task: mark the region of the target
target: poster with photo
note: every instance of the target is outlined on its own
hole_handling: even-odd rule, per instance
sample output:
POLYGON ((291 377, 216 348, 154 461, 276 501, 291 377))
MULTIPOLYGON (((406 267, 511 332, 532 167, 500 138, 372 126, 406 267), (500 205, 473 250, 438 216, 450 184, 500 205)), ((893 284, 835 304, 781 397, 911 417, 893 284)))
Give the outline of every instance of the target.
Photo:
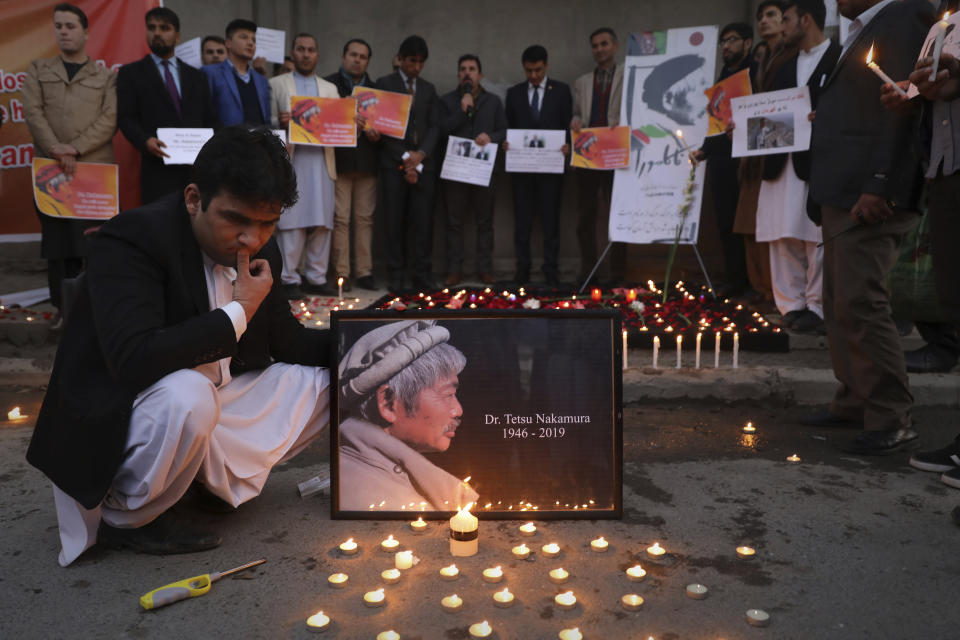
POLYGON ((357 112, 366 119, 365 129, 373 128, 383 135, 399 139, 404 139, 413 97, 409 94, 379 90, 362 86, 355 86, 351 95, 357 101, 357 112))
POLYGON ((505 172, 538 173, 563 173, 565 164, 564 155, 561 150, 566 141, 566 130, 541 130, 507 129, 507 142, 509 147, 505 154, 505 172))
POLYGON ((809 86, 762 93, 731 100, 734 126, 732 149, 732 157, 741 157, 805 151, 809 149, 812 127, 809 117, 811 110, 809 86))
POLYGON ((572 154, 570 164, 574 167, 590 169, 607 170, 624 168, 629 166, 630 145, 630 129, 626 126, 619 127, 602 127, 581 129, 577 135, 573 136, 572 154))
POLYGON ((34 158, 32 166, 34 199, 38 210, 47 216, 56 217, 95 220, 106 220, 116 215, 119 211, 118 167, 114 164, 86 163, 77 163, 75 173, 70 179, 66 175, 57 160, 44 158, 34 158))
POLYGON ((338 147, 357 147, 356 100, 349 98, 332 98, 305 96, 291 96, 290 101, 289 141, 293 144, 338 147))
POLYGON ((497 155, 498 145, 492 142, 482 146, 476 144, 473 140, 454 136, 449 136, 444 160, 440 175, 441 179, 483 186, 489 186, 497 155))
POLYGON ((705 92, 708 99, 707 109, 709 121, 707 136, 711 136, 725 134, 727 125, 732 121, 732 114, 730 103, 732 98, 751 95, 752 91, 749 69, 744 69, 719 82, 705 92))
POLYGON ((622 474, 621 343, 619 314, 606 310, 557 313, 534 311, 416 312, 334 312, 331 320, 339 365, 332 382, 331 434, 333 509, 334 518, 410 518, 411 512, 439 518, 473 501, 477 517, 560 518, 617 518, 622 510, 622 474))

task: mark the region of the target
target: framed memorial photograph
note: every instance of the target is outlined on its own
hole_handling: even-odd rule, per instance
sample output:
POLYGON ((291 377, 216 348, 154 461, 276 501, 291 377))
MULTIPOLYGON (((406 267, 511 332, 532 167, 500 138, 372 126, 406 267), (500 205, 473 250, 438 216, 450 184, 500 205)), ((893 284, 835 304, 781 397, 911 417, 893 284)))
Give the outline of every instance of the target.
POLYGON ((333 518, 447 518, 459 508, 473 503, 472 512, 481 519, 618 518, 622 516, 622 338, 619 312, 615 310, 497 310, 445 311, 335 311, 330 319, 338 365, 331 375, 331 469, 333 518))

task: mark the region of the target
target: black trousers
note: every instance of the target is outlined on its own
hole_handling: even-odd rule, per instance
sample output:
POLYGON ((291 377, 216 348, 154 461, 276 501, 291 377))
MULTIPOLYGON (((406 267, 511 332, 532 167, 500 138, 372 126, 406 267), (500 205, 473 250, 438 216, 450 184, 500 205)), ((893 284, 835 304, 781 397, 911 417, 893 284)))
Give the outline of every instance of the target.
POLYGON ((494 244, 493 222, 494 218, 494 181, 487 187, 446 180, 442 182, 447 214, 447 252, 448 274, 461 273, 464 254, 463 228, 465 219, 472 213, 476 223, 476 273, 492 273, 493 269, 492 255, 494 244))
POLYGON ((385 239, 388 271, 396 278, 402 277, 404 266, 410 266, 414 278, 429 280, 432 272, 432 218, 436 177, 433 173, 425 171, 420 174, 417 185, 408 184, 400 172, 394 169, 381 168, 380 177, 383 187, 386 233, 385 239), (411 259, 407 260, 406 241, 408 231, 412 233, 411 259))
POLYGON ((931 247, 938 298, 947 321, 955 326, 960 327, 960 260, 960 252, 957 248, 957 244, 960 240, 960 172, 947 176, 939 176, 928 182, 928 205, 931 218, 931 247))
POLYGON ((719 238, 723 253, 726 275, 725 280, 728 285, 735 288, 747 288, 748 282, 744 243, 742 235, 734 233, 733 229, 739 195, 739 185, 737 173, 738 160, 717 154, 709 158, 707 165, 707 175, 713 195, 715 214, 719 238))
MULTIPOLYGON (((596 265, 598 258, 597 226, 599 221, 604 222, 604 231, 608 230, 613 180, 613 170, 578 169, 574 170, 577 178, 578 198, 578 218, 577 231, 581 260, 579 279, 581 283, 596 265)), ((624 280, 626 264, 626 243, 615 242, 608 254, 610 277, 614 282, 620 283, 624 280)), ((607 232, 601 237, 609 237, 607 232)))
POLYGON ((534 215, 540 213, 543 235, 543 263, 542 270, 545 275, 558 276, 559 222, 559 213, 563 174, 538 174, 512 173, 514 197, 514 239, 517 273, 529 274, 531 266, 530 240, 534 215))

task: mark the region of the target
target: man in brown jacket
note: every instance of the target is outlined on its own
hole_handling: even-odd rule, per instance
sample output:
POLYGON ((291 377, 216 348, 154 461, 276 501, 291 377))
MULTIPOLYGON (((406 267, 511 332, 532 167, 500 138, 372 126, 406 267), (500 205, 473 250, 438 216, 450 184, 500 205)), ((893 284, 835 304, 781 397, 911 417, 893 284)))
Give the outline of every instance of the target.
MULTIPOLYGON (((97 65, 86 53, 88 21, 83 11, 74 5, 63 3, 54 8, 53 20, 55 36, 61 54, 57 57, 32 61, 22 91, 26 120, 34 140, 35 156, 58 159, 67 177, 72 179, 78 162, 114 163, 112 139, 117 126, 116 76, 113 72, 97 65)), ((63 279, 80 275, 86 250, 83 231, 98 223, 49 217, 38 212, 42 230, 41 255, 48 260, 48 278, 52 304, 60 309, 63 279)))

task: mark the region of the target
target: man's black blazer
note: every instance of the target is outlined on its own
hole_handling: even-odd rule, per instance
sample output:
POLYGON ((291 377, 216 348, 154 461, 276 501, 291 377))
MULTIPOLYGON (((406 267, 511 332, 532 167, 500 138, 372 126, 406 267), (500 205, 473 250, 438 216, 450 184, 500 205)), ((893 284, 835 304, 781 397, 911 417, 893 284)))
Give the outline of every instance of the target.
POLYGON ((269 261, 274 281, 272 289, 250 321, 239 343, 228 315, 220 309, 210 310, 201 251, 195 239, 182 194, 171 194, 147 206, 124 212, 104 224, 93 239, 83 286, 60 343, 50 381, 27 454, 28 461, 46 474, 59 488, 89 509, 100 504, 123 460, 132 405, 138 393, 172 372, 232 356, 231 371, 235 373, 267 367, 272 361, 324 366, 330 363, 330 332, 304 328, 292 315, 286 298, 280 291, 281 256, 274 238, 256 255, 269 261))
MULTIPOLYGON (((808 151, 791 154, 777 154, 765 156, 764 161, 763 180, 775 180, 782 174, 788 158, 792 156, 792 163, 796 175, 800 180, 808 181, 810 177, 810 155, 808 151)), ((811 110, 816 111, 821 91, 821 83, 824 83, 836 64, 842 49, 838 43, 831 40, 829 46, 817 65, 807 83, 810 92, 811 110)), ((793 88, 797 87, 797 54, 779 68, 773 80, 771 91, 793 88)))
MULTIPOLYGON (((425 171, 437 171, 437 146, 439 139, 439 126, 440 112, 439 99, 434 85, 418 76, 415 85, 415 92, 412 110, 409 117, 404 140, 383 136, 381 140, 381 150, 380 155, 381 167, 387 169, 395 169, 403 163, 402 157, 405 152, 421 150, 427 155, 423 162, 425 171)), ((398 71, 377 79, 375 88, 398 93, 407 93, 407 88, 398 71)))
POLYGON ((146 139, 156 136, 157 128, 201 127, 218 129, 221 122, 211 102, 207 78, 201 71, 178 59, 181 113, 176 111, 164 80, 149 53, 144 59, 120 67, 117 78, 118 124, 124 136, 142 153, 141 182, 143 201, 149 202, 172 191, 183 189, 190 167, 186 165, 164 165, 162 160, 146 152, 146 139))
POLYGON ((922 180, 919 168, 920 150, 916 135, 917 121, 916 112, 890 112, 883 108, 879 99, 882 82, 866 67, 865 60, 870 46, 876 45, 874 61, 894 80, 904 80, 909 76, 934 18, 932 5, 926 0, 900 0, 885 6, 861 31, 827 78, 821 91, 812 133, 811 154, 810 194, 813 201, 822 206, 850 209, 864 192, 880 196, 903 209, 916 209, 922 180))
POLYGON ((548 78, 546 87, 541 98, 539 118, 534 119, 530 107, 527 95, 528 85, 526 81, 510 87, 507 92, 505 108, 507 120, 510 128, 517 129, 560 129, 565 130, 569 128, 572 115, 572 96, 569 86, 562 82, 548 78))

